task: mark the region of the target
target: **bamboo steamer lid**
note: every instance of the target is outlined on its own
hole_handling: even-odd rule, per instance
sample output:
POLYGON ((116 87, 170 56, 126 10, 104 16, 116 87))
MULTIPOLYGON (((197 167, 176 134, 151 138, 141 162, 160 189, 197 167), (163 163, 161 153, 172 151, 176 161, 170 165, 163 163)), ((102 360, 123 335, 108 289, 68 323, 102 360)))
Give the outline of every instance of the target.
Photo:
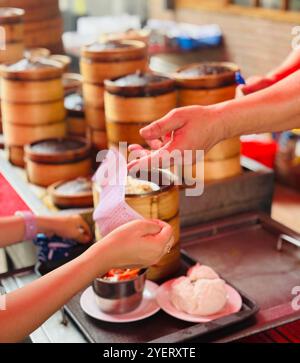
POLYGON ((53 204, 62 209, 69 208, 93 208, 93 198, 92 183, 90 178, 85 178, 81 177, 76 179, 67 181, 61 181, 56 183, 52 185, 48 188, 48 193, 51 197, 53 204))
POLYGON ((177 95, 175 89, 175 84, 174 80, 164 76, 149 72, 145 73, 140 72, 112 80, 105 80, 105 102, 106 116, 109 121, 126 122, 150 122, 162 117, 177 105, 177 95))
POLYGON ((82 57, 90 60, 104 62, 108 62, 128 60, 133 60, 147 56, 147 51, 144 43, 137 41, 123 40, 125 41, 114 41, 99 43, 101 42, 96 42, 92 44, 88 45, 83 48, 81 53, 82 57))
POLYGON ((228 86, 236 83, 236 74, 239 70, 238 66, 232 63, 226 62, 202 62, 188 65, 177 70, 177 72, 173 75, 176 81, 179 88, 196 89, 213 89, 228 86))
POLYGON ((32 126, 8 123, 9 122, 4 122, 4 127, 5 141, 7 145, 23 146, 29 143, 31 143, 45 138, 45 134, 49 137, 64 137, 66 134, 66 123, 64 120, 59 122, 49 124, 32 126))
POLYGON ((25 147, 26 158, 32 161, 37 162, 43 163, 56 164, 70 162, 87 157, 90 153, 90 146, 85 140, 77 138, 69 138, 54 138, 41 140, 30 144, 25 147))
POLYGON ((2 66, 0 69, 2 77, 6 79, 15 80, 33 81, 42 80, 50 80, 52 79, 61 78, 63 73, 63 68, 61 63, 51 60, 43 58, 35 59, 28 59, 24 58, 18 62, 7 66, 2 66))
POLYGON ((147 57, 147 49, 145 43, 137 41, 115 41, 111 42, 100 43, 96 42, 83 48, 81 54, 81 72, 86 82, 95 83, 101 83, 106 79, 114 78, 140 70, 146 70, 148 62, 147 57))
POLYGON ((7 123, 18 124, 25 126, 32 126, 45 125, 60 122, 65 119, 66 115, 66 111, 64 107, 64 103, 63 98, 62 100, 51 102, 35 104, 10 103, 2 101, 2 111, 3 121, 7 123))

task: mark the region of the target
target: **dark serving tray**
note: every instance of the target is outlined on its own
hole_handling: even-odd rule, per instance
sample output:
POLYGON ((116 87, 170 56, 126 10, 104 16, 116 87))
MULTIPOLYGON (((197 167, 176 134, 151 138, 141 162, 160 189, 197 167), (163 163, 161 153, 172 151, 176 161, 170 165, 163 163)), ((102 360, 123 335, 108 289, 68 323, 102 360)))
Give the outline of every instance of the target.
POLYGON ((292 301, 296 296, 292 294, 293 287, 300 286, 300 235, 263 214, 259 213, 248 213, 200 226, 196 226, 183 230, 181 238, 182 246, 185 252, 200 262, 211 266, 219 272, 224 279, 243 291, 258 303, 260 310, 253 320, 254 324, 237 332, 232 330, 223 331, 221 335, 216 335, 212 338, 216 341, 226 342, 236 340, 300 319, 300 311, 293 310, 292 301))
MULTIPOLYGON (((147 319, 138 322, 117 324, 102 322, 89 317, 82 310, 80 306, 80 294, 74 297, 65 307, 67 313, 77 325, 89 342, 98 343, 178 343, 205 336, 219 330, 231 327, 237 324, 242 324, 257 313, 258 307, 256 303, 239 290, 243 300, 243 305, 241 311, 237 313, 214 321, 209 323, 201 324, 188 323, 174 318, 162 311, 147 319)), ((183 252, 182 255, 182 266, 178 276, 186 273, 187 269, 195 264, 195 260, 183 252)))

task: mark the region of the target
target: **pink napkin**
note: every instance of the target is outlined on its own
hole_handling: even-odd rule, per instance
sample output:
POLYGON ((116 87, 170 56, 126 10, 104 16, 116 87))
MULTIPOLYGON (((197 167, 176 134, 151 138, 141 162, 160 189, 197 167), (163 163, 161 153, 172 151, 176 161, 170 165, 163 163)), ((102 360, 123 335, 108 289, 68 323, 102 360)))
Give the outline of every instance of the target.
POLYGON ((115 149, 110 149, 107 154, 106 158, 101 164, 93 178, 94 183, 98 185, 100 192, 100 201, 93 214, 93 218, 100 230, 102 237, 104 237, 112 231, 122 225, 134 220, 143 219, 143 217, 132 209, 125 201, 125 191, 127 179, 127 164, 125 158, 115 149))

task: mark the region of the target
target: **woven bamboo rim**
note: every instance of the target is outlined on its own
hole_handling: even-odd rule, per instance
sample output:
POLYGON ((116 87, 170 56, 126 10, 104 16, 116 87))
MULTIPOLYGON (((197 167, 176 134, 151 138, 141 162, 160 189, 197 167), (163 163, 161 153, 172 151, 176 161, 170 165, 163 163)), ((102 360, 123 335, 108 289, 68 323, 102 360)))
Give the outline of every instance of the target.
POLYGON ((58 138, 46 139, 35 142, 25 146, 25 153, 27 159, 38 163, 47 163, 56 164, 72 162, 78 160, 86 158, 90 153, 90 146, 84 139, 68 137, 63 138, 58 138), (63 143, 69 141, 73 142, 78 143, 78 148, 70 150, 56 151, 52 153, 50 152, 44 152, 36 151, 34 148, 36 145, 45 143, 46 142, 56 142, 63 143))
POLYGON ((209 89, 216 88, 236 83, 235 74, 239 71, 239 67, 236 64, 228 62, 202 62, 192 64, 179 68, 173 76, 177 83, 178 87, 182 88, 203 89, 209 89), (180 73, 185 70, 197 67, 204 64, 208 64, 210 66, 223 66, 229 69, 228 72, 220 73, 221 74, 208 75, 190 76, 180 73))

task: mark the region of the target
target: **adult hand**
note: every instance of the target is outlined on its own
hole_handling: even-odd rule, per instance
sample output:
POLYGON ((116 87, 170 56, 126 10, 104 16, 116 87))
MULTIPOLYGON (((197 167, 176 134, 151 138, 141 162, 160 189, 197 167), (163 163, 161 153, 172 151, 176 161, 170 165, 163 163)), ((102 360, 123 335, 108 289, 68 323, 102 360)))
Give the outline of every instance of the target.
POLYGON ((52 235, 55 234, 61 237, 68 239, 72 239, 82 244, 90 243, 92 239, 92 234, 88 225, 83 219, 80 215, 73 215, 71 216, 59 216, 49 217, 49 221, 47 221, 48 225, 48 234, 52 235))
POLYGON ((109 251, 111 265, 117 268, 142 268, 150 266, 158 262, 170 249, 174 243, 172 227, 168 224, 161 221, 153 220, 136 220, 118 228, 105 237, 100 243, 105 243, 109 251))
POLYGON ((193 161, 195 161, 195 150, 202 150, 207 151, 224 138, 224 131, 222 127, 223 123, 219 122, 220 114, 216 111, 214 107, 191 106, 187 107, 179 108, 173 110, 160 120, 154 122, 140 131, 140 133, 152 150, 152 153, 146 150, 137 145, 131 145, 128 151, 135 151, 135 156, 140 159, 129 162, 128 169, 138 168, 136 169, 148 168, 152 165, 157 165, 158 161, 163 161, 167 153, 178 150, 182 155, 185 150, 189 150, 193 151, 193 161))

